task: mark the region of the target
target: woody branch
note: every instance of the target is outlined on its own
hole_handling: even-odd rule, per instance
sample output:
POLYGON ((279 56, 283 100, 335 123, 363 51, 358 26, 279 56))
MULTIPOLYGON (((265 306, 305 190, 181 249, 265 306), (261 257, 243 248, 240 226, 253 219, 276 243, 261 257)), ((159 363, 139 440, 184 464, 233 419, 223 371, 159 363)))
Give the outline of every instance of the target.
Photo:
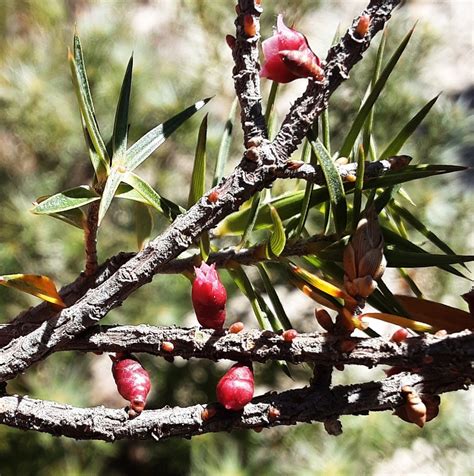
MULTIPOLYGON (((259 147, 254 161, 245 156, 232 174, 218 183, 219 197, 215 203, 210 203, 205 195, 185 214, 179 216, 169 228, 140 252, 125 263, 105 281, 97 287, 89 290, 70 307, 65 309, 28 334, 14 339, 2 349, 0 356, 0 380, 11 379, 50 353, 57 346, 71 341, 122 303, 131 293, 151 280, 154 274, 158 273, 163 266, 189 247, 203 232, 213 227, 258 191, 270 185, 277 177, 278 170, 287 170, 289 156, 295 149, 317 115, 323 111, 329 97, 332 93, 347 76, 349 71, 361 58, 361 54, 369 45, 374 34, 381 29, 400 0, 371 1, 365 12, 373 18, 370 28, 370 34, 362 41, 351 40, 356 20, 339 44, 329 50, 325 70, 326 79, 323 85, 310 80, 306 93, 296 102, 286 119, 274 143, 265 142, 259 147)), ((259 92, 255 85, 258 81, 257 40, 242 49, 242 55, 247 56, 241 64, 237 63, 234 73, 236 88, 241 104, 245 103, 244 97, 251 98, 252 105, 248 112, 242 111, 244 132, 247 122, 257 121, 256 130, 253 125, 245 134, 254 135, 257 128, 263 133, 258 117, 261 113, 255 105, 260 101, 259 92)), ((249 0, 240 0, 238 22, 243 21, 250 8, 255 9, 255 4, 249 0)), ((237 28, 236 45, 248 44, 242 28, 237 28)))

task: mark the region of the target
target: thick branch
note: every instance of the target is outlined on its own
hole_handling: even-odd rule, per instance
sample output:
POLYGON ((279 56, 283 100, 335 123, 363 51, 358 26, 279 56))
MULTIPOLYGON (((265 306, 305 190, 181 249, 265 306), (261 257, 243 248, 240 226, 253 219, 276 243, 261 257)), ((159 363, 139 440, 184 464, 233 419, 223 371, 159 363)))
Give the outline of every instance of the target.
POLYGON ((235 23, 236 29, 236 38, 235 45, 232 50, 235 64, 233 75, 235 88, 241 109, 241 121, 244 134, 244 143, 249 144, 250 139, 254 137, 267 137, 267 131, 264 117, 262 112, 259 70, 259 52, 258 48, 260 36, 259 32, 260 24, 259 19, 262 9, 256 5, 254 0, 239 0, 237 9, 238 13, 235 23))
MULTIPOLYGON (((459 333, 442 336, 427 335, 410 338, 401 343, 395 343, 383 338, 350 338, 356 347, 349 353, 340 351, 341 340, 327 333, 300 334, 290 343, 286 342, 279 333, 254 329, 233 334, 224 329, 220 332, 208 329, 194 328, 140 326, 95 326, 73 340, 57 346, 53 351, 116 352, 148 353, 164 357, 177 356, 187 359, 195 358, 217 360, 226 359, 241 361, 265 362, 269 360, 284 360, 291 363, 314 362, 326 366, 342 364, 361 365, 371 367, 378 365, 387 365, 412 368, 423 365, 428 362, 438 365, 458 365, 474 361, 474 332, 467 330, 459 333), (172 353, 162 350, 163 341, 173 343, 174 349, 172 353)), ((0 341, 14 337, 1 333, 0 341)))
MULTIPOLYGON (((276 178, 276 168, 285 168, 288 155, 296 142, 281 132, 288 129, 281 128, 277 144, 262 143, 254 157, 246 157, 228 178, 222 180, 218 187, 220 196, 216 202, 210 202, 205 195, 186 213, 179 216, 165 232, 149 243, 147 247, 120 267, 109 279, 95 289, 89 291, 73 305, 42 324, 31 333, 13 340, 0 353, 0 381, 13 378, 53 350, 56 345, 72 340, 79 334, 99 321, 112 309, 120 305, 134 291, 151 280, 161 267, 185 250, 205 231, 210 229, 226 216, 237 209, 256 192, 270 185, 276 178)), ((340 44, 331 50, 329 59, 337 53, 337 63, 327 70, 328 81, 326 98, 342 82, 342 76, 330 73, 338 70, 347 72, 360 58, 361 51, 369 46, 369 38, 363 41, 364 49, 354 49, 354 45, 345 36, 340 44)), ((371 34, 377 32, 388 18, 396 0, 387 1, 384 8, 378 6, 376 17, 371 24, 371 34)), ((298 121, 300 126, 304 127, 304 121, 298 121)), ((241 0, 242 5, 247 5, 246 0, 241 0)), ((379 5, 380 2, 372 2, 371 5, 379 5)))
POLYGON ((138 418, 130 419, 124 410, 113 410, 102 407, 86 408, 77 408, 67 405, 19 396, 5 396, 0 398, 0 423, 16 428, 44 432, 57 436, 65 436, 77 439, 93 439, 109 441, 124 439, 148 439, 162 440, 172 437, 190 437, 211 432, 290 425, 300 422, 326 421, 337 418, 341 415, 359 415, 374 411, 391 410, 405 403, 400 388, 408 384, 420 393, 437 394, 467 388, 474 378, 474 371, 470 366, 459 370, 444 368, 429 368, 418 374, 402 373, 381 381, 356 385, 338 386, 331 389, 309 387, 277 393, 271 392, 255 399, 240 412, 226 411, 216 404, 217 414, 207 421, 203 421, 202 414, 206 406, 196 405, 185 408, 164 408, 157 410, 145 410, 138 418), (280 411, 276 420, 269 417, 270 406, 280 411))

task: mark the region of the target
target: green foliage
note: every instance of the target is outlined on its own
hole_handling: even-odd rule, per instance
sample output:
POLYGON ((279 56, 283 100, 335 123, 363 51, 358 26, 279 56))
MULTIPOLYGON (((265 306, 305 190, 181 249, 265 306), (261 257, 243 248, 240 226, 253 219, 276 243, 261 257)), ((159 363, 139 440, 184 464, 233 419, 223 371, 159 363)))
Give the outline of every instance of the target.
MULTIPOLYGON (((238 162, 242 151, 230 78, 231 58, 221 38, 232 29, 233 12, 221 2, 185 2, 165 13, 157 28, 131 27, 142 7, 119 4, 98 6, 91 2, 78 2, 74 19, 61 2, 8 2, 0 14, 5 16, 0 28, 0 101, 2 108, 0 175, 2 214, 0 261, 5 272, 21 269, 53 276, 57 284, 71 281, 82 268, 83 208, 99 199, 104 190, 95 190, 91 172, 106 182, 101 216, 107 211, 107 227, 98 238, 101 260, 159 233, 184 210, 195 155, 197 122, 193 115, 205 104, 201 101, 188 108, 189 99, 218 95, 208 117, 206 155, 217 165, 212 178, 201 172, 198 180, 213 179, 213 185, 238 162), (81 114, 80 122, 62 53, 76 21, 86 48, 87 77, 79 38, 75 37, 71 63, 81 114), (25 214, 34 196, 58 190, 66 191, 38 199, 32 211, 62 220, 74 226, 25 214), (132 61, 121 79, 133 43, 135 61, 133 97, 131 93, 132 61), (149 206, 160 212, 153 222, 150 218, 149 206), (83 129, 87 145, 83 145, 79 128, 83 129), (109 18, 98 27, 99 15, 109 18), (112 198, 122 198, 117 208, 112 198), (153 153, 157 160, 144 162, 153 153), (93 186, 77 186, 90 180, 93 186), (114 120, 113 106, 119 97, 114 120), (140 164, 140 176, 133 170, 140 164), (179 134, 169 135, 180 126, 179 134)), ((272 257, 277 258, 286 242, 281 230, 296 219, 300 236, 332 232, 324 223, 328 202, 334 203, 332 222, 342 237, 347 223, 354 223, 371 197, 407 227, 408 237, 392 229, 388 215, 381 217, 391 265, 437 265, 436 277, 420 270, 408 276, 432 297, 459 293, 462 272, 454 264, 470 253, 466 246, 471 194, 461 189, 458 174, 436 177, 457 170, 469 127, 465 107, 447 95, 429 101, 423 85, 414 80, 437 41, 425 30, 418 31, 403 54, 403 63, 395 65, 408 40, 399 37, 405 29, 399 21, 387 35, 386 49, 392 57, 377 83, 375 71, 383 63, 384 47, 372 48, 363 63, 331 101, 331 110, 322 117, 320 126, 328 187, 308 187, 304 184, 276 183, 271 195, 264 195, 220 224, 212 242, 217 249, 235 245, 247 228, 248 242, 265 244, 273 229, 272 257), (413 156, 417 164, 377 179, 341 186, 331 180, 334 170, 330 154, 351 155, 361 134, 365 154, 356 154, 360 162, 402 152, 413 156), (418 208, 412 213, 405 208, 401 182, 418 208), (372 86, 361 108, 360 97, 372 86), (374 145, 384 152, 377 156, 374 145)), ((0 427, 0 474, 126 474, 131 472, 177 474, 371 474, 379 464, 395 455, 398 446, 412 447, 419 438, 431 444, 442 473, 458 468, 472 449, 472 432, 456 405, 467 405, 462 394, 443 397, 442 415, 421 432, 386 413, 367 417, 343 417, 345 433, 337 439, 327 436, 320 425, 293 427, 265 432, 207 435, 188 441, 117 443, 77 442, 0 427)), ((59 353, 15 381, 9 390, 84 406, 91 405, 92 394, 100 379, 91 372, 98 358, 59 353)), ((180 276, 159 276, 149 285, 139 290, 109 316, 103 323, 126 324, 193 325, 188 281, 180 276)), ((294 312, 285 299, 289 288, 285 264, 258 266, 259 277, 244 269, 235 279, 249 298, 262 327, 281 329, 296 326, 314 331, 313 304, 308 300, 309 313, 294 312)), ((207 362, 168 363, 146 357, 157 383, 151 406, 182 405, 214 400, 214 386, 223 369, 207 362)), ((303 259, 312 270, 334 283, 342 283, 342 241, 303 259)), ((304 22, 314 1, 304 0, 288 9, 288 2, 281 0, 266 5, 261 34, 269 36, 275 15, 282 7, 288 10, 288 24, 304 22)), ((0 297, 4 321, 35 302, 22 294, 3 288, 0 297)), ((266 105, 272 127, 278 127, 292 91, 282 86, 275 101, 275 86, 266 105)), ((256 365, 257 381, 275 389, 286 389, 289 381, 271 365, 256 365)), ((405 313, 382 282, 369 300, 379 311, 405 313)), ((243 312, 231 303, 230 320, 241 311, 254 327, 246 299, 243 312)), ((305 385, 309 376, 294 366, 290 367, 298 385, 305 385)), ((242 295, 229 278, 226 283, 230 295, 242 295)), ((340 380, 359 377, 359 373, 348 371, 336 378, 340 380)))

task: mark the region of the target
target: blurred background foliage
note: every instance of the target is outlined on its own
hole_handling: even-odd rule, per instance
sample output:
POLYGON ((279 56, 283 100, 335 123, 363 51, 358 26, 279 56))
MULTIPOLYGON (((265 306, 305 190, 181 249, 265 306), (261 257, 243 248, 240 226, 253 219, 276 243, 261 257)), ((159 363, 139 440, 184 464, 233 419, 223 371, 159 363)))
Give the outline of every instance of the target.
MULTIPOLYGON (((82 232, 48 217, 33 215, 28 211, 36 197, 90 182, 91 173, 65 53, 76 27, 81 37, 98 119, 105 138, 111 135, 116 102, 128 57, 133 52, 135 60, 130 117, 130 144, 156 125, 203 97, 215 96, 209 105, 208 158, 212 172, 222 132, 233 99, 232 58, 223 36, 233 32, 233 2, 229 0, 106 1, 84 0, 2 0, 0 15, 0 259, 2 274, 22 272, 47 274, 62 286, 74 279, 83 267, 82 232)), ((235 475, 458 474, 473 472, 472 392, 443 396, 440 417, 421 430, 386 414, 342 418, 345 433, 337 439, 327 435, 319 424, 252 432, 206 435, 189 441, 100 443, 75 441, 0 427, 0 475, 92 475, 159 474, 235 475)), ((467 2, 441 3, 408 0, 390 23, 387 47, 390 51, 419 17, 416 35, 376 106, 374 130, 382 148, 406 121, 432 97, 445 91, 424 123, 403 150, 418 162, 472 165, 474 144, 472 111, 474 92, 469 41, 472 11, 467 2)), ((116 393, 107 355, 55 354, 9 384, 9 391, 82 406, 101 404, 119 407, 125 403, 116 393)), ((474 238, 472 208, 474 178, 472 171, 405 185, 418 207, 403 203, 459 253, 470 254, 474 238)), ((105 319, 104 323, 194 325, 188 280, 181 276, 157 276, 151 284, 142 288, 105 319)), ((269 37, 278 11, 307 35, 314 50, 323 57, 339 24, 342 31, 365 3, 360 1, 277 0, 263 3, 262 37, 269 37)), ((172 364, 160 359, 142 356, 155 384, 149 408, 215 400, 214 386, 228 364, 177 360, 172 364)), ((186 203, 201 112, 182 126, 140 169, 140 174, 165 196, 181 204, 186 203)), ((372 47, 331 101, 330 118, 334 151, 340 146, 372 74, 376 47, 372 47)), ((132 206, 115 200, 98 235, 100 261, 121 250, 136 249, 132 206)), ((468 290, 470 283, 437 270, 412 271, 426 297, 462 307, 459 295, 468 290)), ((294 382, 270 364, 256 366, 258 392, 304 385, 310 373, 306 367, 294 368, 294 382)), ((312 303, 282 284, 277 288, 291 305, 288 311, 297 329, 316 330, 312 303)), ((24 308, 36 304, 36 299, 3 288, 0 293, 1 321, 6 322, 24 308)), ((231 280, 223 273, 231 298, 228 314, 230 322, 240 319, 254 325, 248 302, 237 293, 231 280)), ((303 90, 305 81, 281 88, 276 110, 281 121, 292 100, 303 90)), ((336 383, 383 377, 382 370, 349 369, 336 375, 336 383)), ((236 126, 228 171, 241 159, 241 133, 236 126)), ((166 225, 156 217, 154 235, 166 225)), ((278 191, 295 185, 277 183, 278 191)), ((414 234, 413 241, 424 244, 422 236, 414 234)), ((266 96, 270 85, 263 81, 263 91, 266 96)), ((390 285, 401 287, 395 275, 390 285)))

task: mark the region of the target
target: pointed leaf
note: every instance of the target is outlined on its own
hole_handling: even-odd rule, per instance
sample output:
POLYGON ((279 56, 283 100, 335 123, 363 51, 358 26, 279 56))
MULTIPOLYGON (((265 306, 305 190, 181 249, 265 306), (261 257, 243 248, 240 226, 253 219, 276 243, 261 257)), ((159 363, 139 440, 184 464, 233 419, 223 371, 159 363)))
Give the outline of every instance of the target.
MULTIPOLYGON (((237 248, 243 248, 248 244, 251 233, 255 227, 256 222, 259 209, 262 197, 262 192, 258 192, 253 195, 249 201, 250 203, 250 207, 246 208, 246 223, 244 228, 242 231, 242 237, 240 242, 237 248)), ((271 211, 270 213, 270 221, 271 219, 271 211)), ((273 221, 270 222, 273 223, 273 221)))
POLYGON ((411 317, 419 321, 424 322, 432 326, 437 330, 444 329, 450 332, 458 332, 467 329, 474 329, 474 320, 470 313, 436 302, 409 296, 396 295, 395 297, 403 306, 409 312, 411 317))
POLYGON ((115 162, 118 166, 117 158, 125 158, 127 146, 128 127, 129 125, 128 121, 131 87, 133 63, 133 55, 129 61, 124 77, 116 110, 112 143, 113 151, 113 165, 115 162))
POLYGON ((431 231, 409 211, 396 202, 391 204, 391 208, 397 213, 408 223, 429 240, 436 246, 447 254, 454 255, 456 254, 451 248, 434 233, 431 231))
POLYGON ((207 98, 198 102, 184 110, 167 121, 151 130, 147 133, 127 150, 126 157, 126 166, 127 170, 132 171, 150 156, 173 132, 207 103, 212 98, 207 98))
MULTIPOLYGON (((367 156, 371 155, 374 161, 375 159, 375 154, 373 150, 373 144, 372 135, 374 112, 375 107, 372 107, 366 120, 364 124, 363 139, 363 148, 366 152, 367 156)), ((377 52, 376 60, 374 70, 372 77, 369 91, 371 91, 379 78, 380 74, 385 47, 387 36, 387 32, 386 28, 383 32, 379 46, 377 52)))
POLYGON ((6 275, 0 276, 0 284, 8 287, 13 288, 40 298, 41 299, 52 303, 63 308, 67 307, 59 295, 53 281, 47 276, 27 274, 13 274, 11 275, 6 275))
POLYGON ((98 225, 100 225, 114 197, 120 183, 123 179, 125 171, 126 172, 125 168, 121 165, 117 166, 113 166, 108 177, 103 191, 99 209, 98 220, 98 225))
POLYGON ((409 268, 416 267, 428 267, 455 264, 461 264, 467 262, 474 261, 474 255, 442 255, 427 253, 420 253, 398 250, 388 247, 384 254, 387 260, 387 266, 392 267, 405 267, 409 268))
POLYGON ((148 183, 132 172, 127 172, 122 178, 124 182, 128 184, 152 206, 161 213, 168 219, 172 221, 180 214, 184 212, 185 210, 174 203, 160 196, 148 183))
POLYGON ((77 208, 57 213, 47 215, 64 222, 82 230, 84 230, 85 224, 87 219, 85 213, 81 209, 77 208))
POLYGON ((286 313, 275 289, 272 284, 265 265, 263 263, 259 263, 257 266, 261 277, 266 291, 271 302, 274 310, 282 328, 286 330, 294 328, 293 327, 286 313))
POLYGON ((337 234, 339 235, 343 233, 345 229, 347 221, 347 206, 344 189, 340 175, 337 168, 330 155, 319 139, 309 141, 323 171, 326 181, 331 204, 331 208, 337 234))
POLYGON ((365 155, 364 148, 362 145, 359 149, 359 152, 357 161, 358 165, 357 170, 357 175, 354 190, 353 206, 352 215, 352 229, 355 230, 359 221, 362 201, 362 192, 364 183, 365 163, 365 155))
POLYGON ((153 218, 151 214, 150 210, 148 206, 137 201, 134 205, 134 209, 135 227, 137 242, 138 250, 142 250, 149 240, 152 231, 153 225, 153 218))
POLYGON ((84 185, 70 189, 64 191, 48 197, 47 198, 43 197, 38 198, 34 207, 31 211, 36 214, 55 214, 84 206, 100 199, 100 196, 92 189, 88 186, 84 185))
POLYGON ((224 171, 229 155, 232 138, 232 134, 236 115, 238 101, 236 97, 232 103, 232 104, 227 121, 226 122, 223 134, 221 140, 217 160, 215 165, 214 176, 212 184, 212 187, 215 187, 224 175, 224 171))
POLYGON ((340 150, 340 156, 345 157, 349 157, 350 153, 365 122, 372 108, 383 89, 389 77, 405 49, 413 33, 414 29, 412 28, 404 38, 389 60, 372 89, 368 96, 361 107, 348 133, 340 150))
POLYGON ((206 158, 207 160, 206 149, 208 116, 206 113, 201 123, 198 135, 198 140, 195 152, 195 156, 190 189, 188 200, 188 208, 195 204, 204 194, 205 190, 206 166, 206 158))
POLYGON ((409 328, 415 331, 420 332, 434 332, 439 329, 434 328, 430 325, 424 324, 423 321, 415 321, 415 320, 400 316, 386 313, 368 312, 360 315, 360 318, 368 317, 373 318, 399 326, 405 328, 409 328))
POLYGON ((81 114, 85 124, 91 141, 97 154, 98 162, 93 164, 97 177, 103 179, 106 177, 109 169, 109 159, 104 142, 100 133, 92 101, 80 40, 78 36, 74 34, 74 54, 69 52, 68 57, 71 69, 73 83, 80 108, 81 114))
POLYGON ((271 236, 268 244, 267 249, 270 253, 268 254, 275 256, 280 256, 286 245, 286 239, 285 230, 282 222, 276 210, 273 206, 270 206, 271 213, 273 225, 271 236))
POLYGON ((382 153, 380 156, 380 160, 393 156, 397 154, 408 139, 415 131, 434 105, 439 97, 439 93, 421 109, 402 129, 382 153))

